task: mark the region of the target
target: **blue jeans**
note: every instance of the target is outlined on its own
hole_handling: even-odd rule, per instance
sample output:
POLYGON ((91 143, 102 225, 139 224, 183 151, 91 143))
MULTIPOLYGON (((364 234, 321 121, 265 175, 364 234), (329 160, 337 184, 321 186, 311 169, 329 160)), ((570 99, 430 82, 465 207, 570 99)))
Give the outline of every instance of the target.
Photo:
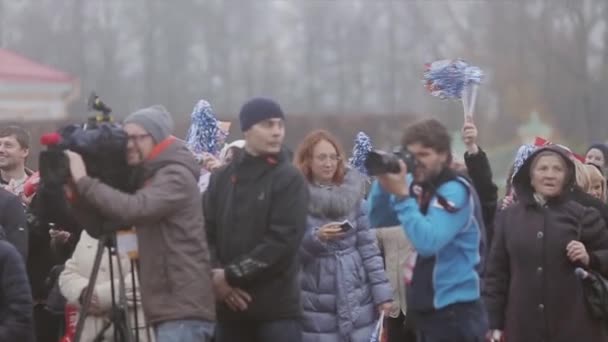
POLYGON ((414 313, 418 342, 482 342, 486 341, 485 336, 488 330, 488 323, 486 311, 481 301, 454 304, 445 308, 428 313, 414 313))
POLYGON ((284 319, 286 320, 266 321, 228 321, 218 322, 216 334, 216 342, 302 342, 302 334, 300 322, 298 320, 284 319))
POLYGON ((171 321, 160 323, 155 326, 156 342, 211 342, 214 334, 215 323, 199 320, 177 320, 175 321, 171 321))

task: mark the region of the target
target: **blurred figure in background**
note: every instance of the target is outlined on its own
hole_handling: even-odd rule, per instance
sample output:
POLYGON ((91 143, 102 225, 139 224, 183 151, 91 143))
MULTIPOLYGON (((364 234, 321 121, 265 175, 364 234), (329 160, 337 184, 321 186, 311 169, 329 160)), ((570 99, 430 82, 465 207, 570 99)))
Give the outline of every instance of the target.
MULTIPOLYGON (((415 331, 412 320, 407 311, 407 288, 405 280, 405 265, 415 254, 415 249, 405 234, 404 230, 396 214, 389 208, 388 203, 384 206, 375 205, 369 208, 369 216, 370 226, 375 228, 379 248, 383 256, 386 274, 393 291, 393 298, 392 307, 386 315, 387 342, 412 342, 416 341, 415 331)), ((382 196, 381 188, 378 183, 374 183, 369 194, 369 200, 377 203, 387 198, 382 196)))
POLYGON ((605 222, 608 222, 608 205, 601 200, 591 195, 591 184, 589 170, 583 163, 573 156, 570 151, 559 145, 554 145, 555 148, 563 152, 567 155, 574 165, 574 183, 569 192, 570 196, 569 198, 585 207, 590 207, 596 209, 605 222))
POLYGON ((6 126, 0 128, 0 184, 6 189, 18 196, 23 197, 24 185, 33 172, 25 167, 25 163, 29 155, 30 139, 29 133, 24 129, 18 126, 6 126))
POLYGON ((223 165, 231 163, 235 158, 238 154, 242 152, 245 146, 245 140, 236 140, 224 146, 225 147, 221 150, 219 158, 223 165))
POLYGON ((13 245, 4 240, 4 235, 2 227, 0 227, 0 341, 8 341, 31 342, 36 341, 34 334, 33 311, 32 297, 24 262, 22 257, 13 245))
POLYGON ((606 170, 608 163, 608 146, 604 144, 598 143, 599 144, 594 144, 590 146, 585 155, 585 162, 589 164, 593 164, 598 166, 604 171, 606 170))
POLYGON ((0 225, 4 228, 5 239, 12 244, 18 251, 26 263, 27 263, 29 246, 29 236, 27 226, 25 210, 23 203, 18 196, 0 187, 0 225))
POLYGON ((245 144, 245 140, 237 140, 224 146, 220 152, 219 158, 209 153, 203 153, 201 161, 202 167, 201 176, 199 182, 199 188, 202 194, 204 193, 208 187, 211 174, 226 165, 231 163, 238 154, 242 152, 245 144))
POLYGON ((576 186, 585 193, 589 193, 590 187, 590 178, 589 174, 588 169, 585 164, 575 158, 571 158, 575 166, 575 176, 576 186))
POLYGON ((598 166, 591 164, 587 164, 586 166, 589 177, 590 184, 588 192, 589 194, 605 203, 607 202, 606 188, 607 186, 606 179, 598 166))
MULTIPOLYGON (((130 326, 134 329, 138 329, 139 340, 143 342, 149 341, 150 332, 146 331, 146 323, 141 305, 138 281, 139 275, 135 275, 136 285, 132 283, 131 262, 126 255, 112 256, 113 278, 111 280, 108 252, 104 246, 104 251, 101 261, 90 309, 86 318, 81 342, 91 342, 106 328, 102 335, 105 340, 114 340, 114 328, 109 323, 112 306, 112 297, 111 288, 113 280, 116 295, 115 300, 118 304, 119 275, 117 262, 120 262, 123 272, 127 301, 128 299, 130 326), (137 327, 135 323, 135 318, 133 296, 135 290, 137 305, 137 327)), ((98 240, 93 238, 83 231, 72 257, 66 262, 65 267, 59 278, 59 287, 68 304, 78 307, 82 305, 93 267, 98 245, 98 240)))

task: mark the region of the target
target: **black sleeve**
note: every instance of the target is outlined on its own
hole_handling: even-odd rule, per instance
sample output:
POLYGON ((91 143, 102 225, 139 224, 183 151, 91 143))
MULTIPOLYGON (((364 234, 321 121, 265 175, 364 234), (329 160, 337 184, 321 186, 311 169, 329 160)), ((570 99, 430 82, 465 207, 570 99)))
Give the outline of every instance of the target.
POLYGON ((483 297, 488 312, 489 324, 490 329, 504 330, 505 314, 508 297, 508 291, 510 280, 510 260, 506 245, 505 219, 506 215, 501 215, 496 223, 496 232, 490 253, 484 276, 483 297))
POLYGON ((608 230, 604 221, 597 210, 593 208, 586 207, 580 219, 581 221, 581 233, 580 240, 585 246, 590 258, 589 268, 600 273, 605 276, 608 276, 608 230))
MULTIPOLYGON (((73 223, 68 226, 76 226, 80 228, 85 229, 90 236, 99 239, 103 234, 109 232, 105 229, 113 224, 108 218, 101 215, 99 211, 95 208, 83 198, 80 198, 72 204, 72 209, 68 212, 74 217, 73 223)), ((69 227, 60 227, 59 228, 67 230, 73 234, 82 229, 73 230, 69 227)))
POLYGON ((29 341, 33 330, 33 306, 31 294, 23 260, 16 249, 11 245, 5 242, 0 241, 0 262, 1 266, 0 271, 0 280, 3 303, 3 316, 0 322, 0 341, 29 341))
POLYGON ((3 226, 6 236, 7 241, 11 243, 18 251, 22 256, 24 261, 26 261, 28 256, 28 243, 29 236, 27 226, 27 222, 25 213, 25 209, 20 199, 16 196, 11 196, 6 201, 2 214, 2 221, 1 225, 3 226))
POLYGON ((265 274, 272 273, 277 269, 277 265, 283 264, 297 253, 306 228, 306 220, 308 209, 308 201, 309 195, 307 183, 303 176, 296 170, 290 171, 285 182, 278 181, 273 196, 272 206, 270 210, 270 225, 259 244, 250 251, 225 267, 226 279, 231 286, 242 287, 247 287, 265 274))
POLYGON ((608 205, 607 205, 601 201, 596 199, 597 198, 593 198, 593 199, 598 201, 596 201, 597 205, 595 206, 590 206, 598 210, 599 214, 604 222, 607 224, 608 224, 608 205))
POLYGON ((203 195, 203 210, 205 225, 205 229, 207 236, 207 240, 211 261, 212 268, 220 268, 221 266, 217 252, 217 231, 216 233, 217 225, 216 220, 217 214, 216 201, 217 203, 216 191, 219 173, 213 173, 210 178, 208 187, 207 188, 203 195))
POLYGON ((485 152, 480 148, 477 154, 471 155, 465 152, 465 161, 468 172, 481 203, 484 223, 486 230, 486 237, 488 249, 491 245, 494 233, 494 221, 497 208, 498 194, 498 187, 494 184, 491 167, 489 161, 485 152))

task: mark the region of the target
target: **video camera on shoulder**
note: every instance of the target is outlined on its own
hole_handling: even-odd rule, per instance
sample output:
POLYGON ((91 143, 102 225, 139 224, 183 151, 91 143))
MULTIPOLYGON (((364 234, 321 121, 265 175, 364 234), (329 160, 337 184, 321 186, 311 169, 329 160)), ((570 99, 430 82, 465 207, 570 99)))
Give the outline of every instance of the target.
POLYGON ((86 123, 74 124, 63 127, 56 132, 43 135, 40 142, 47 147, 39 156, 40 182, 31 210, 43 227, 53 223, 71 232, 80 230, 80 224, 74 219, 73 208, 65 193, 65 185, 69 184, 70 180, 69 162, 64 151, 71 150, 81 155, 85 163, 88 174, 93 177, 112 187, 128 193, 135 191, 136 183, 134 170, 127 165, 126 156, 127 135, 119 124, 113 122, 111 115, 111 108, 105 104, 93 93, 88 101, 89 109, 92 113, 86 123))
POLYGON ((413 154, 406 149, 401 147, 395 147, 391 153, 379 150, 374 150, 369 152, 364 164, 369 176, 376 176, 389 173, 398 173, 401 171, 399 161, 402 160, 407 167, 408 172, 412 172, 416 169, 417 162, 413 154))

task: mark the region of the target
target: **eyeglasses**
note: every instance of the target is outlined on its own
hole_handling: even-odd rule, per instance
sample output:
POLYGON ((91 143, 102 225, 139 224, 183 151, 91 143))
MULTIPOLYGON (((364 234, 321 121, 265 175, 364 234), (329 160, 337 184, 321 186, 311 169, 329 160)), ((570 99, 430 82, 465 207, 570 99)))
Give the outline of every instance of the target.
POLYGON ((342 160, 342 159, 339 155, 333 154, 329 155, 325 154, 321 154, 313 157, 320 162, 325 162, 328 160, 330 160, 332 162, 338 162, 342 160))
POLYGON ((140 134, 138 135, 128 135, 127 137, 128 141, 139 142, 151 136, 150 134, 140 134))

